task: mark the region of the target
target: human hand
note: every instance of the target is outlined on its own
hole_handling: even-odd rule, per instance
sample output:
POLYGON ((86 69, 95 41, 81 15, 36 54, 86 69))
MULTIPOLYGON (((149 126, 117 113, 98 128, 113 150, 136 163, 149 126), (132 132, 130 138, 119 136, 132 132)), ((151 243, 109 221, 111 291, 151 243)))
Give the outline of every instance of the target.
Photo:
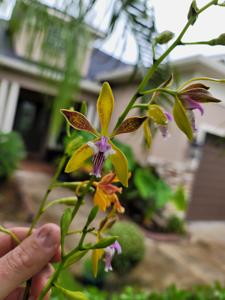
POLYGON ((0 300, 23 300, 24 288, 20 286, 23 283, 32 277, 32 284, 30 292, 29 300, 36 300, 52 273, 52 268, 49 262, 52 261, 58 261, 60 258, 59 248, 60 242, 60 236, 59 227, 54 224, 46 224, 33 232, 33 234, 27 238, 26 237, 29 229, 21 227, 12 229, 13 232, 22 242, 17 246, 10 236, 0 232, 0 300))

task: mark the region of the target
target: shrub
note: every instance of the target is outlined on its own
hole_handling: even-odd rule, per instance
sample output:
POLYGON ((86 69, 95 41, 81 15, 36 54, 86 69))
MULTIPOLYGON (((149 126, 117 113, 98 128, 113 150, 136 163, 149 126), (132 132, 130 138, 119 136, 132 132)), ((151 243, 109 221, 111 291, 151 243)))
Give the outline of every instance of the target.
POLYGON ((89 258, 84 261, 83 280, 83 282, 86 284, 93 285, 101 288, 104 285, 107 273, 105 272, 104 267, 104 262, 101 260, 99 263, 98 269, 98 273, 97 277, 94 277, 93 272, 93 267, 91 258, 89 258))
POLYGON ((18 167, 18 163, 25 157, 25 152, 24 145, 22 139, 19 134, 15 132, 7 133, 0 132, 0 179, 3 180, 9 178, 16 169, 18 167))
POLYGON ((115 256, 113 260, 113 266, 116 272, 120 274, 124 274, 130 271, 134 267, 143 259, 145 250, 144 239, 143 233, 141 231, 138 226, 134 224, 129 222, 122 221, 117 223, 111 228, 110 233, 114 236, 118 236, 118 240, 122 248, 122 254, 115 256))
POLYGON ((167 222, 167 224, 166 231, 172 233, 182 234, 186 233, 185 226, 185 224, 184 220, 175 215, 171 215, 173 216, 170 216, 167 222))

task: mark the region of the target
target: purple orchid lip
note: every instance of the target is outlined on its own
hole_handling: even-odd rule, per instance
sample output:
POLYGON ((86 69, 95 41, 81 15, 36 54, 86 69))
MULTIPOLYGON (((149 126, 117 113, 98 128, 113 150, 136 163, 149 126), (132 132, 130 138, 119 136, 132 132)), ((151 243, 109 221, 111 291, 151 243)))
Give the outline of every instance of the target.
POLYGON ((89 142, 87 143, 92 149, 94 153, 93 160, 93 175, 94 175, 99 178, 101 177, 101 174, 102 170, 105 160, 109 156, 115 153, 115 152, 112 148, 112 147, 108 142, 108 138, 104 136, 101 136, 100 140, 94 143, 93 142, 89 142))
POLYGON ((173 121, 173 117, 172 117, 171 113, 167 112, 166 110, 164 113, 166 116, 168 120, 168 121, 172 122, 173 121))
POLYGON ((181 99, 183 104, 185 108, 185 109, 190 110, 194 110, 196 109, 200 111, 201 115, 205 114, 204 113, 204 110, 201 104, 200 104, 196 101, 191 98, 190 96, 186 95, 181 95, 180 98, 181 99))
POLYGON ((105 259, 104 257, 105 265, 105 271, 107 271, 105 272, 112 271, 112 265, 111 265, 113 257, 114 257, 115 253, 120 254, 122 253, 122 249, 121 246, 118 241, 115 241, 114 243, 106 248, 105 249, 105 259))
MULTIPOLYGON (((163 138, 167 138, 168 136, 168 124, 164 125, 158 125, 158 127, 163 137, 163 138)), ((168 121, 171 122, 173 121, 173 117, 172 116, 169 112, 165 111, 164 112, 164 113, 168 121)))

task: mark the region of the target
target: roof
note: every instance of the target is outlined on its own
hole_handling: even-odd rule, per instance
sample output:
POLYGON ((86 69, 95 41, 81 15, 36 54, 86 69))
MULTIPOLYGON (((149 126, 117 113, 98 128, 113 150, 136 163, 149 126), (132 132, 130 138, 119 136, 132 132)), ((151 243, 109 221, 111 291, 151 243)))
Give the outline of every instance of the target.
POLYGON ((93 79, 98 80, 98 78, 102 73, 120 71, 129 66, 129 65, 114 57, 96 48, 94 48, 91 55, 89 68, 87 76, 89 79, 93 79))
MULTIPOLYGON (((224 55, 208 57, 203 55, 198 55, 176 60, 171 62, 172 67, 173 67, 177 70, 185 71, 189 71, 204 70, 210 76, 215 76, 225 78, 225 57, 224 55)), ((103 72, 99 74, 97 78, 99 81, 103 80, 109 80, 113 83, 120 83, 125 81, 130 78, 133 72, 133 68, 131 65, 127 65, 127 66, 120 70, 112 70, 108 72, 103 72)), ((142 76, 139 71, 135 76, 142 76)))

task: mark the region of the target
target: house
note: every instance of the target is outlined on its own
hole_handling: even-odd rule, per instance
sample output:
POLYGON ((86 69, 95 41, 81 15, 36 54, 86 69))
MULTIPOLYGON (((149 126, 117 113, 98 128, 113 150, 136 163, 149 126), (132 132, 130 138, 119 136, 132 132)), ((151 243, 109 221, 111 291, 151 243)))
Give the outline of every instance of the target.
MULTIPOLYGON (((137 132, 118 137, 123 141, 132 146, 137 159, 143 164, 155 164, 162 176, 166 177, 170 184, 175 185, 183 183, 188 187, 192 187, 193 175, 198 169, 191 195, 192 200, 189 215, 190 219, 209 218, 225 219, 225 209, 221 209, 225 200, 225 185, 221 182, 219 190, 216 185, 225 174, 224 158, 221 154, 221 148, 213 143, 216 137, 225 137, 225 86, 214 83, 206 83, 211 86, 212 92, 217 98, 224 100, 221 104, 206 104, 204 117, 197 116, 197 124, 198 130, 194 144, 190 144, 182 132, 177 129, 173 121, 168 128, 172 136, 165 141, 158 132, 155 137, 150 151, 141 146, 143 142, 143 136, 141 128, 137 132), (213 205, 212 199, 215 189, 217 194, 217 205, 213 205), (212 151, 215 162, 208 160, 212 151), (207 205, 206 210, 201 208, 207 205)), ((11 37, 9 33, 9 23, 1 19, 0 27, 0 130, 6 132, 13 130, 20 132, 24 139, 27 150, 31 158, 43 159, 48 151, 53 151, 60 147, 57 137, 49 128, 51 109, 54 103, 54 99, 57 94, 57 83, 61 78, 60 68, 64 65, 63 56, 57 60, 58 68, 45 65, 44 72, 39 65, 41 44, 43 40, 43 35, 37 35, 34 48, 29 58, 26 57, 25 47, 27 35, 27 27, 23 27, 11 37)), ((87 118, 98 128, 98 120, 95 107, 97 98, 103 81, 109 81, 113 89, 116 102, 111 124, 112 128, 121 112, 134 93, 140 81, 139 73, 131 82, 130 78, 134 68, 93 47, 93 40, 102 38, 102 34, 91 28, 89 30, 91 38, 88 47, 81 65, 82 69, 82 78, 80 82, 80 91, 73 100, 75 104, 85 99, 88 105, 88 111, 87 118)), ((225 60, 223 56, 210 57, 194 56, 189 58, 176 61, 172 63, 174 71, 185 81, 193 77, 206 77, 225 78, 225 60)), ((46 62, 55 63, 54 58, 48 57, 46 62)), ((51 13, 55 19, 55 11, 50 9, 51 13)), ((136 114, 134 109, 131 114, 136 114)))
MULTIPOLYGON (((63 74, 61 71, 65 65, 61 41, 59 34, 58 26, 62 26, 67 20, 67 16, 61 16, 62 13, 48 7, 47 11, 51 18, 50 32, 45 35, 39 28, 35 29, 35 37, 33 41, 31 38, 32 33, 30 22, 24 22, 20 28, 12 20, 8 21, 0 20, 0 130, 7 132, 14 130, 20 132, 24 140, 29 157, 36 158, 44 158, 48 150, 57 149, 58 145, 57 136, 52 133, 49 127, 51 112, 58 90, 59 82, 62 78, 63 74), (50 39, 49 44, 53 43, 54 53, 59 48, 59 55, 48 57, 42 57, 42 51, 43 43, 46 39, 50 39), (33 44, 31 51, 27 53, 31 39, 33 44), (12 32, 11 27, 16 28, 16 30, 12 32)), ((103 34, 94 29, 88 27, 88 32, 89 36, 88 45, 83 56, 78 59, 81 69, 82 77, 79 82, 80 88, 73 100, 79 105, 79 101, 87 100, 88 106, 88 119, 96 126, 98 126, 98 121, 95 109, 95 103, 101 87, 100 83, 94 79, 95 75, 102 70, 106 71, 118 68, 120 66, 126 66, 123 63, 93 48, 93 41, 103 38, 103 34)), ((22 3, 25 7, 15 7, 13 15, 15 20, 18 20, 17 16, 21 9, 25 9, 27 6, 26 2, 22 3)), ((39 4, 38 9, 42 9, 43 4, 39 4)), ((74 51, 74 56, 80 54, 74 51)))
MULTIPOLYGON (((126 142, 132 146, 137 158, 144 164, 149 163, 156 166, 161 175, 172 185, 184 184, 189 191, 190 195, 190 203, 187 218, 191 220, 224 220, 225 216, 225 187, 224 183, 225 173, 225 148, 224 144, 225 132, 225 84, 206 82, 211 88, 212 94, 217 98, 223 101, 218 104, 208 104, 204 105, 205 112, 203 116, 195 112, 198 130, 194 142, 190 143, 182 132, 177 127, 175 122, 171 122, 169 129, 171 137, 165 140, 158 131, 155 137, 150 153, 146 151, 140 146, 143 136, 140 131, 131 134, 126 138, 126 142)), ((178 74, 181 79, 180 83, 184 82, 191 78, 198 77, 208 77, 225 79, 225 57, 222 55, 213 57, 195 56, 172 62, 173 70, 178 74)), ((118 114, 120 110, 124 107, 127 101, 134 93, 137 86, 135 83, 127 84, 127 79, 131 76, 132 70, 129 66, 121 71, 117 70, 113 72, 101 74, 98 80, 107 80, 114 85, 114 93, 117 99, 120 99, 120 105, 116 112, 118 114)))

